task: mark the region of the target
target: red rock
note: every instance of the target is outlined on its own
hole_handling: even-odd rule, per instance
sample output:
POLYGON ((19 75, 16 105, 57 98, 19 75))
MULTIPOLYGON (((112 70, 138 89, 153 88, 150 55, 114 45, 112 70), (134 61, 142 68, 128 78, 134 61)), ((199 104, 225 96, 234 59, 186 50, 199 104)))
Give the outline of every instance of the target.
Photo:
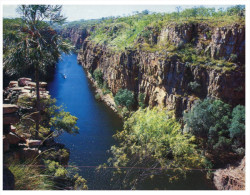
POLYGON ((16 132, 16 127, 12 125, 10 127, 10 131, 14 133, 16 132))
POLYGON ((15 134, 11 132, 10 133, 6 135, 7 141, 8 139, 9 144, 14 144, 15 145, 22 141, 22 138, 15 134))
POLYGON ((26 140, 26 145, 29 147, 40 146, 42 144, 42 140, 28 140, 30 139, 26 140))
POLYGON ((19 117, 17 113, 12 113, 8 114, 4 114, 3 117, 3 124, 6 125, 11 124, 15 124, 19 122, 19 117))
POLYGON ((18 81, 10 81, 9 86, 10 88, 14 87, 18 87, 18 81))
POLYGON ((27 86, 30 81, 31 83, 31 78, 19 78, 18 81, 19 86, 27 86))
POLYGON ((37 149, 39 148, 23 148, 21 152, 21 158, 24 160, 29 160, 35 158, 39 155, 40 151, 40 150, 37 149))
POLYGON ((3 104, 3 114, 12 113, 19 111, 18 110, 18 106, 14 104, 3 104))

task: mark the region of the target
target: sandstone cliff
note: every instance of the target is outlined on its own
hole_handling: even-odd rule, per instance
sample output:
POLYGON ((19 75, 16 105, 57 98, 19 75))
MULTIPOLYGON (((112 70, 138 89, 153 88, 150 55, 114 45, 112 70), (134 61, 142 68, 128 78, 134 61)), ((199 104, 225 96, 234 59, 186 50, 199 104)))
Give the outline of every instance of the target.
MULTIPOLYGON (((184 110, 189 109, 198 98, 213 97, 219 98, 232 105, 244 104, 245 90, 245 76, 244 72, 245 52, 245 28, 236 24, 228 27, 214 28, 204 24, 187 24, 179 26, 171 24, 163 28, 159 32, 152 30, 151 39, 154 43, 159 46, 170 42, 178 46, 193 42, 198 52, 202 53, 206 53, 213 59, 223 58, 230 61, 231 54, 237 55, 237 63, 233 64, 234 68, 231 70, 225 70, 221 68, 209 66, 209 63, 203 63, 194 65, 180 59, 179 56, 163 50, 151 52, 139 47, 118 52, 113 51, 104 45, 97 44, 87 38, 83 43, 78 56, 78 60, 88 72, 92 73, 97 68, 103 72, 104 79, 114 95, 121 88, 126 88, 133 91, 137 97, 139 93, 145 93, 145 103, 150 106, 160 105, 165 106, 175 110, 177 116, 181 116, 184 110), (195 83, 199 86, 195 90, 190 88, 190 83, 195 83)), ((136 42, 142 44, 146 42, 141 36, 136 42)))
POLYGON ((221 169, 217 170, 214 174, 214 183, 217 189, 220 190, 245 190, 245 156, 241 161, 238 166, 231 166, 225 169, 221 169))

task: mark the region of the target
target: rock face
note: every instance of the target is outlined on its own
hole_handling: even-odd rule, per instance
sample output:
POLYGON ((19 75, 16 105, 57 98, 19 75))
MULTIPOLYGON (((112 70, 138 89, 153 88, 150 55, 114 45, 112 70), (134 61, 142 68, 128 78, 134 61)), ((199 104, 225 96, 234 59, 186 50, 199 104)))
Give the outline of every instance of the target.
POLYGON ((70 40, 77 49, 79 49, 81 46, 86 37, 89 35, 89 31, 91 31, 87 28, 80 28, 80 29, 76 27, 70 27, 68 28, 63 30, 59 32, 62 36, 63 38, 67 38, 70 39, 70 40))
POLYGON ((245 190, 245 156, 237 167, 230 166, 230 167, 225 169, 221 169, 217 170, 214 174, 214 183, 217 189, 220 190, 245 190))
POLYGON ((145 103, 151 106, 159 105, 168 107, 175 110, 177 116, 181 116, 184 110, 189 109, 198 98, 211 97, 217 97, 228 103, 233 105, 244 104, 245 99, 245 81, 244 70, 243 72, 239 66, 235 71, 225 72, 222 70, 198 66, 189 66, 185 63, 180 62, 176 56, 170 56, 157 52, 151 53, 140 50, 129 50, 119 53, 114 53, 106 48, 105 46, 95 44, 86 40, 83 44, 81 51, 78 54, 78 62, 81 63, 86 70, 92 73, 97 68, 101 70, 104 76, 104 80, 114 95, 121 88, 126 88, 134 92, 136 97, 137 97, 139 93, 145 93, 145 103), (191 91, 189 86, 191 82, 197 82, 200 86, 199 90, 195 91, 191 91))

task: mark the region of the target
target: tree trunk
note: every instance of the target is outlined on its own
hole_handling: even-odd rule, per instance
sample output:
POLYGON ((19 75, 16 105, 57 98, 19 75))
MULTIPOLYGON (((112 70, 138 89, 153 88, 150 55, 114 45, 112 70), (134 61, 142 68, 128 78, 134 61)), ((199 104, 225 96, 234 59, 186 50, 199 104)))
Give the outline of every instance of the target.
POLYGON ((36 96, 37 100, 36 103, 36 107, 38 114, 38 118, 37 116, 35 123, 36 121, 36 130, 35 137, 38 138, 39 129, 40 115, 40 96, 39 81, 39 74, 38 67, 36 67, 35 70, 35 74, 36 90, 36 96))

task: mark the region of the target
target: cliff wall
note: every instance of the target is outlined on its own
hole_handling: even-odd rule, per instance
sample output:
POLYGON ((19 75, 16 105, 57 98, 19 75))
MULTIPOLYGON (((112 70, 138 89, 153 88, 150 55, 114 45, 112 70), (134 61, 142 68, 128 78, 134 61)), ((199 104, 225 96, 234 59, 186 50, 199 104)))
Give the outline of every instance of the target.
MULTIPOLYGON (((245 76, 244 72, 245 52, 245 32, 244 28, 234 25, 230 27, 216 28, 212 28, 205 25, 196 25, 192 24, 190 25, 175 26, 171 25, 158 32, 151 33, 151 41, 154 40, 156 45, 163 45, 170 42, 179 47, 187 43, 194 42, 197 50, 202 53, 206 52, 212 59, 223 58, 229 60, 232 53, 237 55, 237 63, 234 64, 234 69, 230 70, 224 70, 223 68, 211 67, 207 64, 199 65, 193 65, 180 59, 177 55, 168 52, 160 51, 149 52, 139 47, 134 49, 126 49, 125 51, 117 52, 110 50, 107 46, 97 44, 90 40, 85 39, 78 55, 78 60, 88 72, 92 73, 97 68, 103 72, 104 80, 114 95, 121 88, 126 88, 134 92, 137 98, 139 93, 145 93, 145 103, 150 106, 160 105, 165 106, 175 110, 177 116, 181 116, 183 111, 191 108, 195 100, 200 98, 211 97, 219 98, 232 105, 244 104, 245 90, 245 76), (195 83, 199 86, 192 90, 190 84, 195 83)), ((137 41, 143 44, 143 38, 139 38, 137 41)))

